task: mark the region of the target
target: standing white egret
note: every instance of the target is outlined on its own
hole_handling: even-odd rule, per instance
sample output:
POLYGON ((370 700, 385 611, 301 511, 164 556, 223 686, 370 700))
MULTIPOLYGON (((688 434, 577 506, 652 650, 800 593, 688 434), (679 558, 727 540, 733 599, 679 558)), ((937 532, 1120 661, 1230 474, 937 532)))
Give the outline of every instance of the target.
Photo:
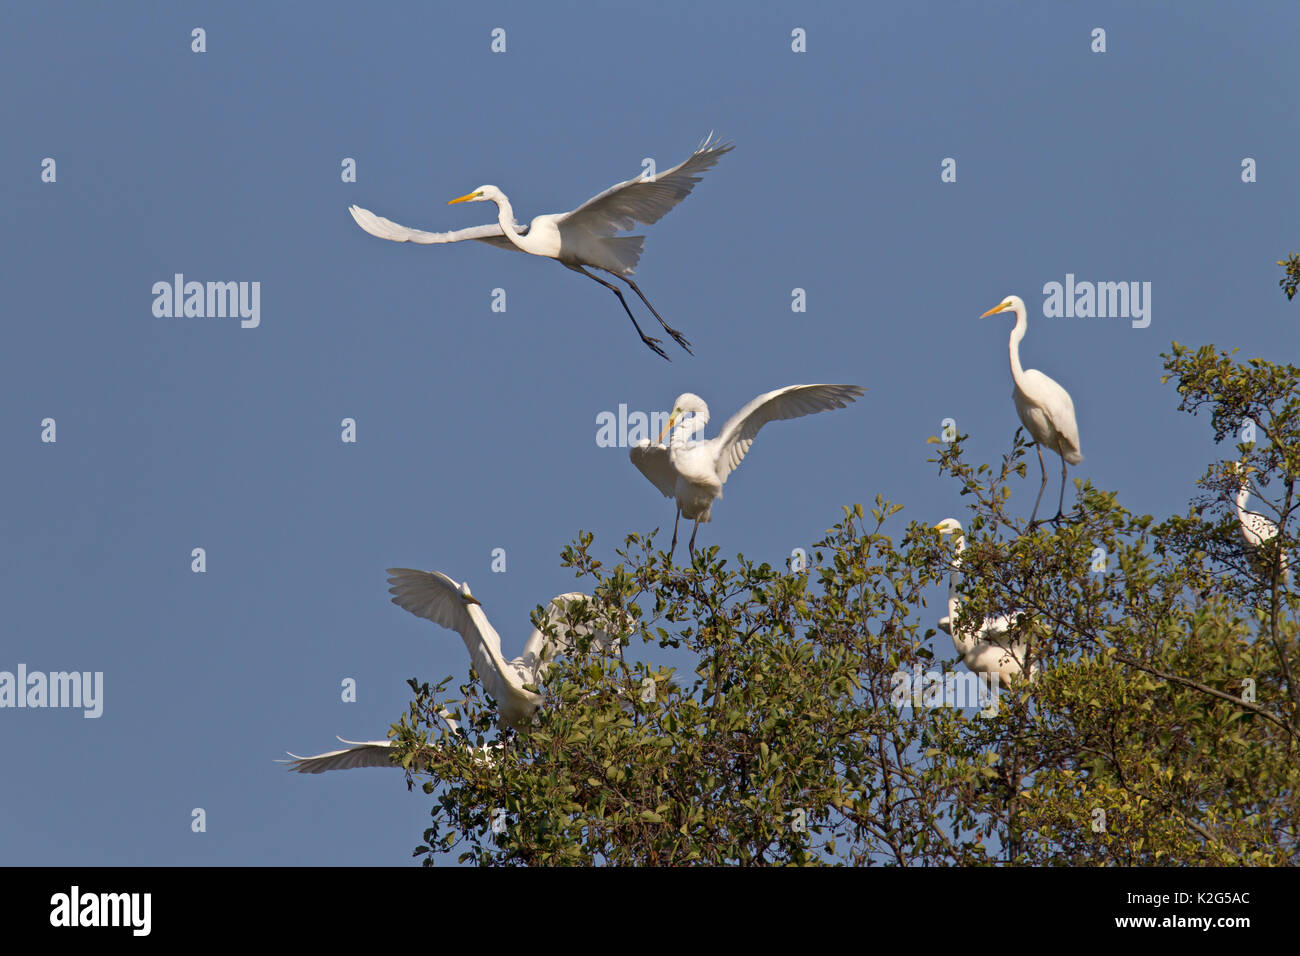
MULTIPOLYGON (((607 648, 614 642, 608 632, 586 625, 570 627, 565 623, 568 605, 575 601, 590 601, 589 595, 574 591, 556 596, 547 605, 547 618, 557 630, 557 639, 547 638, 541 629, 534 627, 520 656, 507 662, 502 654, 500 637, 488 621, 467 583, 458 583, 440 572, 396 568, 388 570, 393 604, 461 634, 474 670, 487 693, 496 700, 502 722, 514 728, 525 726, 541 705, 541 696, 524 686, 540 684, 549 663, 558 655, 570 651, 577 637, 590 634, 607 648)), ((389 757, 390 740, 354 742, 338 738, 352 747, 308 757, 295 756, 288 769, 303 773, 321 773, 329 770, 376 766, 396 766, 389 757)), ((439 714, 454 732, 457 727, 446 712, 439 714)))
POLYGON ((734 146, 712 140, 712 133, 687 160, 667 171, 618 183, 569 212, 536 216, 526 228, 517 225, 509 199, 497 186, 484 185, 447 203, 493 201, 498 207, 498 222, 450 232, 436 233, 407 228, 354 205, 348 209, 359 226, 372 235, 393 241, 426 244, 474 240, 553 259, 608 288, 616 295, 644 343, 667 360, 659 339, 646 337, 617 286, 585 270, 584 266, 608 272, 629 285, 672 338, 690 353, 689 341, 664 321, 631 277, 643 250, 644 236, 616 237, 614 233, 634 229, 637 223, 654 224, 688 195, 702 173, 714 166, 720 157, 734 146))
POLYGON ((675 550, 679 518, 683 515, 696 522, 689 545, 693 561, 695 536, 700 523, 711 521, 711 504, 722 496, 723 483, 744 457, 761 427, 769 421, 791 419, 844 406, 863 394, 865 389, 856 385, 816 384, 787 386, 756 397, 726 422, 718 436, 708 440, 687 441, 703 430, 709 420, 708 406, 699 396, 688 392, 677 397, 667 423, 654 444, 644 439, 628 451, 632 462, 665 497, 676 498, 677 511, 670 554, 675 550), (666 433, 671 433, 669 447, 662 444, 666 433))
MULTIPOLYGON (((1259 561, 1261 548, 1265 542, 1273 541, 1278 533, 1278 526, 1263 514, 1245 510, 1251 494, 1249 473, 1254 470, 1253 466, 1244 466, 1239 462, 1231 462, 1231 470, 1238 476, 1239 488, 1235 501, 1241 536, 1248 554, 1265 569, 1271 581, 1271 568, 1259 561)), ((1279 579, 1288 585, 1292 581, 1285 548, 1278 551, 1279 579)))
POLYGON ((1018 296, 1010 295, 997 306, 982 314, 981 318, 1012 309, 1017 319, 1009 339, 1009 352, 1011 371, 1014 383, 1013 398, 1020 420, 1035 441, 1042 472, 1042 484, 1031 516, 1030 527, 1034 526, 1038 507, 1047 482, 1042 450, 1044 445, 1058 453, 1062 460, 1062 483, 1057 515, 1052 520, 1061 519, 1063 510, 1063 500, 1068 464, 1078 464, 1083 461, 1072 399, 1064 388, 1040 370, 1022 368, 1019 351, 1020 343, 1027 331, 1027 319, 1024 303, 1018 296))
MULTIPOLYGON (((964 528, 956 518, 947 518, 933 527, 944 535, 956 535, 955 552, 949 576, 948 615, 938 620, 938 627, 951 636, 956 651, 970 670, 977 673, 997 673, 1001 685, 1008 685, 1022 673, 1028 654, 1027 642, 1012 638, 1012 631, 1021 613, 984 618, 978 625, 968 624, 966 628, 957 629, 961 603, 958 588, 961 572, 962 556, 965 549, 964 528)), ((1032 680, 1039 672, 1038 662, 1031 662, 1028 679, 1032 680)))

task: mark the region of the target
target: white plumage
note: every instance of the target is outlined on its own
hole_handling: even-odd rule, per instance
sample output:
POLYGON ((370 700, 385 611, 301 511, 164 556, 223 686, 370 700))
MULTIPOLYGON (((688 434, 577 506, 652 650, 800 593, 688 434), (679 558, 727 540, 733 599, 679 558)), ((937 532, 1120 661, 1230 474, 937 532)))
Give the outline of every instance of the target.
POLYGON ((570 212, 536 216, 526 228, 517 225, 509 199, 497 186, 485 185, 448 203, 492 201, 498 206, 498 223, 439 233, 406 227, 354 205, 349 210, 359 226, 373 236, 394 241, 433 244, 474 240, 535 255, 551 258, 609 288, 618 298, 644 343, 666 359, 659 340, 645 336, 618 287, 586 271, 584 266, 606 271, 628 284, 651 311, 667 333, 689 352, 689 343, 682 334, 665 323, 631 277, 643 249, 644 236, 617 237, 614 233, 630 230, 638 224, 654 224, 688 195, 703 173, 712 167, 733 145, 714 141, 710 135, 687 160, 655 176, 635 178, 616 184, 570 212))
POLYGON ((998 305, 983 314, 981 318, 1012 309, 1017 319, 1009 339, 1009 357, 1014 384, 1013 398, 1020 420, 1035 441, 1042 472, 1042 482, 1031 517, 1030 526, 1035 525, 1036 514, 1047 481, 1042 451, 1044 446, 1058 453, 1062 460, 1062 476, 1061 495, 1055 520, 1062 517, 1064 491, 1068 464, 1078 464, 1083 461, 1072 399, 1065 389, 1041 371, 1022 368, 1019 347, 1027 331, 1027 318, 1024 303, 1018 296, 1010 295, 998 305))
POLYGON ((716 438, 690 442, 709 422, 708 405, 697 395, 685 392, 676 399, 667 424, 653 445, 646 439, 629 449, 630 460, 665 497, 676 498, 677 512, 670 554, 675 550, 678 521, 682 515, 696 522, 689 545, 693 559, 695 534, 700 523, 711 521, 711 504, 722 496, 723 484, 745 456, 762 426, 770 421, 790 419, 846 406, 866 391, 861 386, 831 384, 791 385, 756 397, 728 420, 716 438), (664 434, 670 434, 669 446, 663 445, 664 434))
MULTIPOLYGON (((1248 467, 1243 468, 1240 462, 1232 462, 1232 470, 1238 476, 1239 488, 1235 502, 1241 536, 1248 554, 1258 563, 1262 544, 1276 538, 1279 530, 1276 524, 1265 515, 1245 509, 1251 494, 1248 474, 1254 468, 1248 467)), ((1278 557, 1280 580, 1289 585, 1292 581, 1286 550, 1280 550, 1278 557)), ((1264 565, 1267 576, 1271 581, 1271 569, 1264 565)))
MULTIPOLYGON (((541 629, 534 627, 519 657, 506 662, 501 650, 501 640, 470 591, 468 583, 458 583, 441 572, 398 568, 388 570, 392 602, 405 610, 459 633, 470 655, 472 666, 486 692, 496 701, 500 718, 509 727, 520 728, 528 723, 541 705, 542 696, 524 685, 539 685, 548 666, 559 655, 569 651, 578 637, 588 635, 607 648, 615 643, 609 632, 588 624, 571 628, 564 623, 570 601, 590 601, 589 596, 576 591, 558 595, 547 605, 547 619, 556 628, 557 639, 548 639, 541 629)), ((338 738, 352 747, 308 757, 292 755, 289 769, 304 773, 375 766, 396 766, 389 758, 390 741, 353 742, 338 738)), ((449 714, 441 715, 454 733, 456 726, 449 714)))
POLYGON ((310 774, 316 774, 328 771, 369 767, 394 767, 399 766, 390 759, 390 749, 393 742, 389 740, 358 742, 338 737, 342 743, 351 744, 348 748, 305 757, 290 753, 291 761, 279 761, 288 764, 288 770, 310 774))
MULTIPOLYGON (((952 637, 954 648, 968 668, 975 673, 998 673, 1000 685, 1006 686, 1021 676, 1029 651, 1027 642, 1014 638, 1011 633, 1022 614, 1002 615, 985 618, 975 626, 968 625, 963 629, 957 628, 961 605, 958 588, 961 572, 962 555, 965 549, 964 530, 959 520, 947 517, 934 527, 943 535, 956 535, 955 553, 949 578, 948 615, 938 620, 938 627, 952 637)), ((1029 680, 1037 676, 1040 668, 1036 661, 1030 663, 1029 680)))

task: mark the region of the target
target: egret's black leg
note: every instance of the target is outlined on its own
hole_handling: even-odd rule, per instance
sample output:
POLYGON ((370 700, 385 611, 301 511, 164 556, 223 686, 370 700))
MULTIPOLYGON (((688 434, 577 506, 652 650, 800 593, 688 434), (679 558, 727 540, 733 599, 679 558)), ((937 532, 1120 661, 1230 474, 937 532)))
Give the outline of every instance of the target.
POLYGON ((1031 517, 1029 528, 1032 529, 1036 523, 1036 513, 1046 486, 1047 481, 1044 462, 1041 449, 1041 443, 1035 443, 1040 463, 1040 467, 1042 474, 1042 481, 1038 495, 1031 517))
POLYGON ((1067 464, 1058 440, 1058 453, 1060 453, 1062 458, 1062 480, 1061 495, 1058 504, 1058 512, 1056 520, 1064 518, 1063 509, 1063 500, 1065 483, 1067 479, 1067 464))
POLYGON ((1058 512, 1055 520, 1060 520, 1063 516, 1063 502, 1064 490, 1067 477, 1067 463, 1062 455, 1062 477, 1060 497, 1058 501, 1058 512))
POLYGON ((669 557, 670 557, 670 563, 672 556, 675 551, 675 547, 678 533, 678 525, 680 518, 680 505, 678 505, 676 511, 676 515, 672 540, 669 557))
POLYGON ((619 278, 626 282, 647 306, 663 328, 676 342, 689 353, 693 355, 689 342, 682 333, 668 325, 662 318, 657 311, 644 295, 637 284, 631 278, 613 273, 619 278))
POLYGON ((565 264, 567 267, 597 282, 611 291, 616 295, 632 322, 638 334, 643 342, 656 353, 665 359, 671 361, 659 344, 661 340, 646 336, 642 330, 631 312, 621 291, 618 287, 588 272, 579 266, 565 264))
POLYGON ((695 538, 700 523, 697 518, 689 545, 689 549, 691 557, 692 565, 694 564, 695 556, 695 538))

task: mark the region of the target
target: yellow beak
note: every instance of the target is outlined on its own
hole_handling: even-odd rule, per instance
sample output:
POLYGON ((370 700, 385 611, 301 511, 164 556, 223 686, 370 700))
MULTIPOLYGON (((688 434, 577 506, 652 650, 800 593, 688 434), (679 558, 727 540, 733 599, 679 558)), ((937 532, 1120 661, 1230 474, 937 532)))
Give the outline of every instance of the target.
POLYGON ((1000 312, 1004 310, 1006 306, 1003 304, 1000 305, 989 310, 981 315, 980 319, 1000 312))
POLYGON ((448 201, 447 204, 454 204, 467 201, 473 199, 481 194, 480 192, 474 192, 448 201))
POLYGON ((656 440, 656 444, 661 444, 665 435, 670 432, 674 424, 675 420, 671 415, 670 419, 661 432, 656 440))
POLYGON ((480 601, 471 595, 465 595, 463 598, 466 603, 471 603, 477 605, 482 606, 480 601))

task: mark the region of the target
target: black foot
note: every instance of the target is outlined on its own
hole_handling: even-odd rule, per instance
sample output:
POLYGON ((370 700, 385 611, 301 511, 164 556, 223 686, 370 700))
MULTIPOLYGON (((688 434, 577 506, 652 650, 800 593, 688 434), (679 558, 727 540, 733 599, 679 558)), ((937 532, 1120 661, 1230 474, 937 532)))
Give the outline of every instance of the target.
POLYGON ((680 332, 664 324, 665 330, 684 350, 693 355, 689 340, 680 332))
POLYGON ((666 360, 671 361, 668 355, 660 346, 661 340, 643 335, 642 333, 641 339, 651 350, 666 360))

